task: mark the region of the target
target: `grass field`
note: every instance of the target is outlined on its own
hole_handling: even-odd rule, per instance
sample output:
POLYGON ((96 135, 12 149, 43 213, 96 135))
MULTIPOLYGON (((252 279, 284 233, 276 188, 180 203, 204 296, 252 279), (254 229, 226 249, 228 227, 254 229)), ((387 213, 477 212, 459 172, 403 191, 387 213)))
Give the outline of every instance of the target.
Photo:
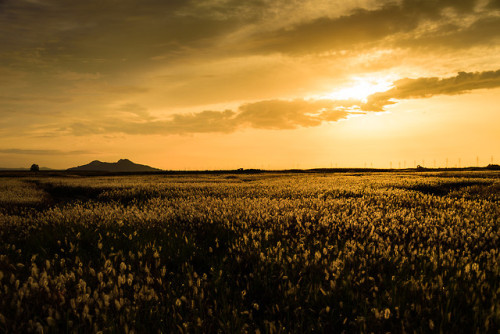
POLYGON ((102 176, 86 177, 73 175, 12 177, 0 177, 0 332, 20 333, 29 331, 58 332, 220 332, 224 333, 247 332, 393 332, 496 333, 500 328, 500 172, 406 173, 285 174, 155 175, 102 176))

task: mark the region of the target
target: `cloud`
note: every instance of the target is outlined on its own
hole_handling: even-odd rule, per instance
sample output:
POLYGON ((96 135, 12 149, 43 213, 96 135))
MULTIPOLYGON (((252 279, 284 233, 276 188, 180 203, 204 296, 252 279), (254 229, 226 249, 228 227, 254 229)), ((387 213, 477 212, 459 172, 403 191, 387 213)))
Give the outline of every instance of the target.
POLYGON ((342 110, 334 110, 335 107, 340 107, 344 101, 324 100, 308 100, 298 99, 293 101, 279 100, 271 100, 245 104, 239 107, 240 112, 236 118, 237 124, 241 124, 252 128, 269 129, 293 129, 299 127, 306 127, 317 126, 326 121, 335 121, 346 117, 348 113, 342 110))
POLYGON ((31 95, 9 96, 4 96, 0 95, 0 100, 4 103, 27 103, 25 102, 34 103, 46 102, 49 103, 57 103, 55 104, 71 102, 72 98, 60 96, 62 97, 43 96, 31 95))
POLYGON ((0 42, 3 50, 0 54, 0 60, 26 69, 55 67, 59 72, 66 73, 67 79, 80 78, 96 79, 96 73, 103 77, 110 73, 115 74, 121 70, 138 71, 155 66, 153 59, 166 63, 188 57, 201 58, 231 49, 233 54, 242 55, 279 52, 295 54, 311 53, 341 49, 349 49, 361 43, 373 45, 391 35, 413 31, 425 22, 432 21, 438 22, 445 21, 443 11, 451 9, 460 16, 474 15, 479 0, 413 0, 391 1, 347 1, 343 4, 333 4, 323 1, 284 1, 270 0, 248 1, 181 1, 143 0, 139 6, 135 0, 123 0, 118 7, 114 1, 98 1, 94 0, 71 2, 60 0, 49 0, 42 2, 6 0, 0 8, 0 42))
POLYGON ((394 46, 407 48, 411 48, 417 51, 426 52, 439 53, 443 50, 459 50, 459 52, 465 52, 466 49, 470 49, 474 47, 481 46, 491 47, 493 45, 497 45, 500 40, 500 36, 498 32, 500 29, 500 16, 494 15, 476 18, 473 22, 465 26, 457 22, 452 22, 444 24, 425 32, 419 34, 410 38, 401 38, 393 42, 394 46))
POLYGON ((152 119, 152 117, 147 108, 141 106, 137 104, 131 103, 121 104, 117 109, 123 112, 132 114, 140 118, 145 119, 152 119))
MULTIPOLYGON (((403 76, 413 73, 428 73, 435 69, 466 68, 470 64, 497 69, 498 57, 472 48, 478 46, 498 48, 500 21, 498 0, 374 0, 355 0, 340 2, 324 0, 266 0, 250 1, 228 0, 143 0, 104 1, 26 0, 0 0, 0 112, 3 136, 27 139, 44 131, 48 137, 58 135, 47 130, 60 129, 59 134, 89 135, 94 134, 142 134, 229 133, 242 129, 291 129, 314 126, 345 118, 353 111, 354 101, 308 100, 297 98, 332 90, 346 82, 350 76, 383 71, 403 76), (183 106, 205 111, 188 114, 176 114, 166 119, 158 118, 183 106), (231 110, 214 110, 208 106, 229 104, 237 101, 251 101, 231 110), (381 52, 373 61, 369 56, 381 52), (426 62, 431 58, 436 59, 435 63, 426 62)), ((396 99, 426 97, 419 85, 434 86, 438 95, 438 86, 453 85, 445 79, 422 78, 395 82, 398 89, 372 96, 362 109, 373 111, 382 110, 396 99)), ((479 84, 479 80, 459 76, 459 80, 479 84)))
POLYGON ((99 73, 81 73, 70 71, 65 71, 60 73, 56 76, 64 80, 73 81, 94 80, 98 80, 103 76, 99 73))
POLYGON ((500 87, 500 70, 495 71, 473 72, 459 72, 457 76, 445 78, 432 77, 428 78, 426 77, 414 79, 406 78, 394 82, 394 88, 384 92, 373 94, 368 97, 367 101, 361 108, 366 111, 382 111, 386 105, 396 103, 391 99, 404 99, 427 98, 437 95, 453 95, 465 93, 471 90, 500 87))
POLYGON ((478 2, 477 0, 440 1, 418 0, 404 0, 400 2, 388 2, 373 10, 359 8, 354 10, 350 13, 339 17, 331 17, 325 16, 271 32, 264 32, 256 37, 250 46, 265 51, 271 51, 295 54, 313 53, 333 50, 354 48, 359 44, 369 44, 373 46, 388 36, 414 31, 422 24, 432 21, 444 21, 444 10, 452 10, 459 15, 469 15, 474 13, 474 9, 478 2))
POLYGON ((47 150, 41 149, 23 149, 11 148, 9 149, 0 149, 0 154, 5 154, 28 155, 69 155, 88 154, 92 154, 96 152, 84 150, 77 150, 67 151, 48 149, 47 150))
MULTIPOLYGON (((479 89, 500 87, 500 70, 480 72, 459 72, 457 76, 445 78, 431 77, 424 77, 415 79, 405 78, 393 82, 394 88, 387 91, 373 94, 368 97, 366 102, 354 100, 310 99, 281 100, 277 99, 254 102, 240 105, 236 111, 229 110, 219 111, 205 111, 188 114, 175 114, 168 120, 147 120, 140 122, 109 118, 96 126, 85 123, 73 123, 70 128, 73 135, 103 134, 111 133, 172 135, 177 134, 210 133, 230 133, 242 128, 283 130, 318 126, 326 122, 334 122, 346 118, 350 115, 366 112, 383 111, 386 106, 396 103, 396 100, 422 98, 429 98, 435 95, 449 95, 460 94, 479 89)), ((126 105, 121 108, 127 110, 134 110, 139 107, 135 105, 126 105)))
POLYGON ((352 112, 346 109, 360 103, 353 100, 340 101, 327 99, 321 100, 311 100, 297 99, 292 101, 280 100, 270 100, 244 104, 239 107, 236 112, 231 110, 217 111, 208 110, 189 114, 175 114, 168 120, 156 120, 136 122, 123 119, 109 118, 103 120, 97 125, 84 122, 73 123, 69 128, 63 128, 59 131, 70 131, 71 134, 79 136, 84 135, 98 134, 121 133, 139 135, 150 135, 154 134, 161 135, 207 133, 230 133, 242 128, 265 129, 295 129, 301 127, 307 127, 318 126, 324 122, 331 122, 346 118, 352 112))
POLYGON ((496 9, 496 10, 500 9, 500 0, 490 0, 489 5, 488 3, 488 8, 496 9))
POLYGON ((198 113, 186 114, 175 114, 169 121, 156 121, 137 124, 130 124, 124 127, 119 126, 114 129, 117 132, 144 134, 150 133, 159 134, 179 134, 196 133, 219 132, 228 133, 234 131, 236 127, 234 119, 234 112, 230 110, 218 111, 211 111, 207 110, 198 113))
POLYGON ((0 8, 0 43, 3 49, 0 53, 0 60, 27 69, 43 67, 73 74, 69 78, 77 78, 81 76, 92 78, 88 73, 99 73, 104 76, 109 73, 114 73, 128 67, 143 68, 152 64, 146 60, 159 56, 165 59, 185 56, 203 45, 210 45, 216 39, 243 24, 241 19, 236 16, 222 19, 207 12, 193 12, 191 1, 173 0, 144 0, 139 4, 134 0, 123 0, 118 4, 114 1, 98 1, 94 0, 71 2, 60 0, 47 0, 42 3, 13 0, 5 0, 0 8))
POLYGON ((219 111, 210 111, 208 110, 197 113, 185 114, 175 114, 168 120, 156 120, 134 121, 121 118, 120 119, 111 117, 103 118, 99 123, 93 122, 76 122, 67 127, 60 128, 59 131, 78 136, 82 136, 96 134, 114 134, 119 133, 137 135, 165 135, 214 132, 221 132, 226 133, 233 132, 236 128, 234 117, 235 113, 231 110, 219 111))

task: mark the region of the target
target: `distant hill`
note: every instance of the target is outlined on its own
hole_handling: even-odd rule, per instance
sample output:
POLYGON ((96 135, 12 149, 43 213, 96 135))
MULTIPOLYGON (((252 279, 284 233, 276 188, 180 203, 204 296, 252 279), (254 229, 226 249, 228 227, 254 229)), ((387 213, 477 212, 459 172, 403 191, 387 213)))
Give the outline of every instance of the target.
POLYGON ((69 167, 68 171, 88 171, 111 172, 147 172, 160 171, 160 169, 155 168, 145 165, 137 164, 127 159, 121 159, 114 163, 103 162, 96 160, 93 161, 88 164, 76 167, 70 168, 69 167))

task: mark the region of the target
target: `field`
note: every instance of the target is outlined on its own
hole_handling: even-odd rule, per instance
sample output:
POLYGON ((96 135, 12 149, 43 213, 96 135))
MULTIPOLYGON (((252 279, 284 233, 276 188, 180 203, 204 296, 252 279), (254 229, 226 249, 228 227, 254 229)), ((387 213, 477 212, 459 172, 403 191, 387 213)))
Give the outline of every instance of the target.
POLYGON ((500 172, 480 172, 431 172, 308 174, 264 174, 83 176, 78 175, 7 177, 0 178, 0 332, 18 333, 30 331, 49 332, 179 332, 188 333, 223 332, 297 333, 314 332, 496 333, 500 327, 500 172))

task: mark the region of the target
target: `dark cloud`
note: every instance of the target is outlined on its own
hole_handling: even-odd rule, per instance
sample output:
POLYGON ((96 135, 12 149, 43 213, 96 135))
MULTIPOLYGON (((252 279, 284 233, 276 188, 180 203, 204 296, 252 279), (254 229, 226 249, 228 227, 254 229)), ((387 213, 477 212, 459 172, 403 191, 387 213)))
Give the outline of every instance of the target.
POLYGON ((3 63, 15 68, 24 70, 43 69, 47 71, 53 68, 78 72, 89 72, 114 73, 120 69, 138 70, 154 64, 153 58, 161 56, 164 62, 170 58, 178 58, 190 53, 203 46, 211 45, 215 39, 240 26, 242 22, 235 17, 219 17, 204 13, 191 12, 193 7, 191 1, 179 1, 147 0, 139 2, 134 0, 114 1, 110 0, 98 1, 74 1, 52 0, 33 2, 10 0, 0 6, 0 43, 3 47, 0 51, 0 59, 3 63))
POLYGON ((411 79, 407 78, 399 80, 394 83, 395 87, 385 92, 377 93, 369 96, 367 103, 362 106, 362 109, 368 111, 380 111, 384 109, 384 106, 395 103, 392 99, 404 99, 427 98, 437 95, 453 95, 465 93, 471 90, 500 87, 500 70, 495 71, 475 72, 459 72, 457 76, 446 78, 439 78, 435 77, 411 79))
POLYGON ((263 50, 290 53, 310 53, 326 51, 336 49, 348 49, 362 43, 374 44, 391 35, 413 31, 423 23, 430 21, 440 21, 443 17, 443 10, 448 9, 454 10, 458 14, 471 14, 478 0, 461 0, 456 1, 448 0, 443 1, 435 0, 404 0, 400 2, 388 2, 373 10, 363 9, 356 9, 349 14, 339 17, 323 17, 296 25, 291 28, 284 28, 280 30, 263 34, 256 38, 250 46, 263 50))
POLYGON ((412 48, 417 51, 438 53, 442 50, 451 49, 458 50, 462 52, 469 48, 477 46, 488 46, 497 45, 500 40, 500 17, 496 16, 479 17, 471 24, 467 26, 461 26, 456 23, 443 24, 437 28, 429 32, 407 39, 401 39, 395 42, 395 46, 408 48, 412 48))
POLYGON ((489 8, 494 9, 498 9, 496 10, 500 9, 500 0, 490 0, 489 4, 488 5, 489 8))
MULTIPOLYGON (((12 67, 27 70, 44 68, 47 72, 52 67, 77 73, 115 73, 121 69, 138 70, 156 65, 157 60, 164 62, 189 56, 195 57, 212 52, 221 40, 240 30, 250 29, 254 34, 229 46, 234 53, 276 52, 293 53, 311 53, 337 49, 348 49, 362 43, 375 44, 388 36, 412 31, 427 21, 442 21, 444 9, 451 9, 460 15, 473 14, 477 0, 418 0, 386 1, 374 9, 357 8, 340 16, 332 16, 326 11, 323 16, 304 17, 294 22, 273 28, 267 24, 271 13, 293 6, 301 8, 295 1, 291 5, 285 1, 198 1, 126 0, 118 2, 111 0, 66 1, 62 0, 30 1, 6 0, 0 7, 0 45, 0 61, 12 67)), ((285 23, 289 18, 281 18, 285 23)))

